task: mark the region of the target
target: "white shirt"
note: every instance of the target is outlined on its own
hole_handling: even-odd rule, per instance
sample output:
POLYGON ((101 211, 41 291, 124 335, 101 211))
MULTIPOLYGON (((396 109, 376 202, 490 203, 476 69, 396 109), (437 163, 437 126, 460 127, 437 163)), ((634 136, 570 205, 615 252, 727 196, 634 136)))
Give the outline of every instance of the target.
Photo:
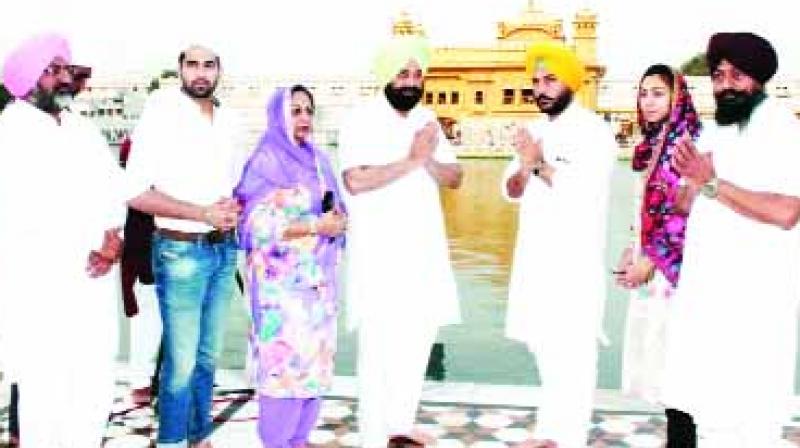
MULTIPOLYGON (((759 413, 751 399, 772 401, 772 409, 778 409, 792 395, 797 304, 800 291, 800 234, 797 228, 788 231, 740 215, 718 201, 699 196, 694 201, 688 221, 683 263, 680 282, 670 310, 671 330, 668 335, 665 403, 688 412, 714 416, 742 410, 739 406, 730 406, 731 393, 754 414, 759 413)), ((740 131, 737 125, 724 126, 708 123, 697 143, 698 151, 712 153, 716 176, 744 189, 800 197, 800 124, 790 111, 768 98, 755 109, 747 126, 740 131)))
MULTIPOLYGON (((224 197, 231 197, 233 189, 239 181, 249 150, 244 144, 239 117, 231 110, 223 106, 214 108, 213 120, 204 115, 199 107, 191 98, 176 87, 162 89, 153 93, 148 100, 133 134, 131 152, 126 166, 127 192, 129 198, 134 198, 151 187, 178 200, 200 205, 209 205, 224 197)), ((158 217, 154 218, 157 227, 189 232, 203 232, 212 230, 212 226, 199 222, 158 217)))
MULTIPOLYGON (((349 217, 347 280, 348 315, 350 328, 356 327, 361 319, 410 319, 416 323, 427 321, 436 326, 460 322, 460 316, 455 282, 450 262, 438 183, 421 167, 381 188, 354 196, 346 195, 349 217)), ((415 132, 436 119, 433 112, 421 106, 415 107, 404 118, 394 110, 383 96, 379 95, 356 108, 342 127, 339 152, 342 172, 352 167, 385 165, 407 157, 415 132)), ((441 163, 457 163, 455 152, 440 130, 434 158, 441 163)))
MULTIPOLYGON (((542 141, 544 158, 555 170, 550 187, 537 177, 531 177, 519 202, 519 223, 510 283, 506 327, 507 336, 530 344, 539 343, 546 337, 566 343, 562 335, 566 332, 599 335, 606 293, 606 281, 610 274, 606 269, 605 257, 608 199, 614 159, 618 149, 611 130, 600 117, 573 102, 553 120, 540 119, 528 126, 532 137, 542 141)), ((516 157, 508 166, 500 186, 502 193, 507 199, 506 182, 521 167, 516 157)))

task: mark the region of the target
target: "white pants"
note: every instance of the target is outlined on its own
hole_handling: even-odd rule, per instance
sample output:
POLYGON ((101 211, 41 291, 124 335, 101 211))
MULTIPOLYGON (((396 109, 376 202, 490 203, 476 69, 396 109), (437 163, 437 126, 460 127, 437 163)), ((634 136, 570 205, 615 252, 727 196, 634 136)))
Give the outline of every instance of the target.
POLYGON ((69 363, 73 362, 82 364, 73 366, 68 364, 54 370, 54 365, 22 370, 17 381, 20 393, 19 409, 20 429, 20 438, 23 446, 33 448, 54 448, 99 447, 105 432, 106 426, 113 402, 114 382, 113 364, 109 362, 82 362, 78 359, 64 360, 69 363))
POLYGON ((158 300, 155 290, 155 285, 145 285, 138 282, 134 285, 134 289, 139 311, 137 315, 129 319, 130 330, 129 347, 129 363, 130 375, 129 380, 132 388, 141 388, 149 386, 154 372, 155 360, 160 346, 162 331, 158 300))
POLYGON ((661 388, 665 359, 665 350, 669 303, 672 292, 668 281, 660 272, 656 272, 655 276, 651 282, 640 290, 633 290, 630 295, 625 325, 625 333, 623 345, 622 389, 627 395, 645 400, 651 403, 658 403, 661 395, 661 388))
POLYGON ((431 348, 438 330, 436 327, 420 328, 402 319, 398 319, 394 322, 370 323, 362 323, 359 328, 358 365, 359 393, 359 409, 358 414, 361 445, 366 448, 382 448, 386 446, 389 437, 396 435, 409 435, 413 429, 424 380, 424 376, 431 348))
POLYGON ((531 347, 534 352, 541 380, 541 401, 536 415, 535 438, 552 440, 558 443, 559 448, 572 448, 585 447, 591 421, 597 372, 597 345, 596 332, 575 327, 575 331, 553 338, 531 347))
POLYGON ((115 269, 106 277, 71 288, 67 287, 57 293, 47 306, 40 306, 37 313, 34 299, 45 295, 31 295, 29 304, 15 307, 12 314, 26 324, 14 328, 12 345, 14 369, 19 389, 20 444, 27 448, 94 448, 100 446, 113 403, 115 360, 118 346, 118 301, 112 286, 119 286, 119 272, 115 269))

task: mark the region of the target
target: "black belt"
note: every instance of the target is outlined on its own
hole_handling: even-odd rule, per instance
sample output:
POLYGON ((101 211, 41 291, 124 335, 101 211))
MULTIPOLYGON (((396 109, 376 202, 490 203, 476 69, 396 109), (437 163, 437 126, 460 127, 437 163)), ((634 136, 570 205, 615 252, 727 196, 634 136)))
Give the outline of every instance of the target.
POLYGON ((161 228, 157 229, 157 234, 171 240, 190 242, 204 242, 210 244, 218 244, 234 236, 234 230, 222 231, 217 229, 207 232, 184 232, 170 229, 161 228))

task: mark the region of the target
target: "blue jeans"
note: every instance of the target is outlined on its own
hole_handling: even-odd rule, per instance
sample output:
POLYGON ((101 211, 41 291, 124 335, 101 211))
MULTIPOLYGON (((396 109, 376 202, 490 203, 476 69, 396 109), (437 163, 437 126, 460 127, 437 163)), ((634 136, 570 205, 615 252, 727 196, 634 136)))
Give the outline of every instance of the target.
POLYGON ((158 404, 159 418, 158 445, 181 447, 204 439, 212 433, 211 411, 215 366, 223 345, 224 325, 231 297, 234 291, 234 278, 237 262, 237 246, 234 237, 227 237, 224 241, 213 244, 203 241, 176 241, 155 233, 153 237, 153 268, 163 327, 162 351, 163 357, 159 378, 159 395, 158 404))

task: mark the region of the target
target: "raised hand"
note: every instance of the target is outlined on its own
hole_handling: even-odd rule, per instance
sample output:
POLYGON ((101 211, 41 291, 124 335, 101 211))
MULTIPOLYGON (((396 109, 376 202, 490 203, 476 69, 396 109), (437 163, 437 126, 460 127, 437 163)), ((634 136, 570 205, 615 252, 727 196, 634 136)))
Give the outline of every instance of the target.
POLYGON ((429 122, 422 128, 416 132, 409 152, 409 159, 413 161, 423 163, 430 159, 432 156, 438 143, 438 135, 439 127, 436 122, 429 122))
POLYGON ((521 164, 525 168, 529 168, 543 160, 543 151, 542 149, 541 140, 535 140, 527 129, 523 127, 518 127, 513 138, 512 145, 519 156, 521 164))
POLYGON ((708 153, 700 154, 690 136, 685 134, 676 141, 675 150, 672 161, 674 168, 686 181, 692 188, 698 189, 715 177, 715 172, 712 154, 708 153))

